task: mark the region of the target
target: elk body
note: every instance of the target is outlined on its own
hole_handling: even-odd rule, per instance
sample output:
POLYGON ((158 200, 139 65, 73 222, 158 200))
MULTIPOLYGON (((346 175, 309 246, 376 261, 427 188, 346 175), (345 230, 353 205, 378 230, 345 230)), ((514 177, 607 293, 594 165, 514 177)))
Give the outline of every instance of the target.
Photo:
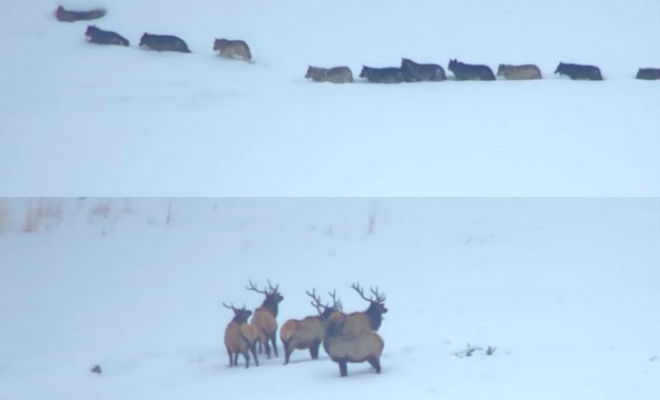
POLYGON ((269 342, 272 343, 275 356, 278 356, 276 340, 277 324, 276 319, 278 312, 278 305, 285 298, 278 292, 279 285, 273 287, 268 280, 268 287, 263 290, 259 290, 250 280, 249 285, 246 289, 260 293, 266 296, 261 306, 256 309, 250 323, 252 327, 256 330, 258 337, 257 341, 261 349, 262 344, 268 359, 271 352, 269 342))
POLYGON ((339 364, 340 376, 347 377, 347 362, 356 363, 368 361, 377 373, 381 372, 380 358, 384 347, 384 341, 375 331, 379 329, 382 322, 382 315, 388 311, 384 304, 386 296, 375 289, 371 289, 372 297, 366 297, 362 288, 356 283, 351 286, 362 298, 370 303, 366 311, 347 314, 336 312, 330 316, 323 343, 324 349, 331 359, 339 364))
POLYGON ((329 322, 329 318, 334 312, 341 311, 341 305, 340 301, 336 300, 335 292, 330 293, 333 301, 333 305, 324 305, 314 291, 310 292, 306 291, 307 295, 313 299, 311 303, 318 311, 318 316, 309 316, 301 320, 293 319, 287 320, 282 326, 280 330, 280 337, 284 349, 285 365, 289 362, 291 353, 296 349, 309 349, 311 358, 317 360, 319 348, 323 339, 329 322))
POLYGON ((238 357, 241 353, 245 359, 245 365, 248 369, 250 360, 249 351, 253 355, 256 367, 259 365, 255 347, 257 339, 257 333, 252 326, 247 323, 248 318, 253 312, 244 308, 235 308, 233 305, 229 306, 223 303, 224 307, 234 310, 234 317, 225 330, 224 340, 229 358, 230 366, 238 366, 238 357))
POLYGON ((364 294, 363 289, 356 283, 351 286, 362 298, 370 303, 369 307, 364 312, 355 312, 345 315, 345 320, 342 324, 342 334, 351 335, 355 335, 366 332, 375 331, 379 329, 383 319, 383 315, 388 311, 384 304, 386 299, 384 294, 379 293, 377 289, 371 289, 372 297, 367 298, 364 294))
POLYGON ((384 341, 376 332, 370 331, 362 331, 358 333, 343 333, 348 319, 347 315, 338 312, 334 312, 329 319, 328 327, 325 334, 323 343, 324 349, 331 359, 331 360, 338 363, 341 378, 347 376, 347 363, 358 363, 366 361, 370 363, 377 373, 381 372, 380 358, 384 347, 384 341))

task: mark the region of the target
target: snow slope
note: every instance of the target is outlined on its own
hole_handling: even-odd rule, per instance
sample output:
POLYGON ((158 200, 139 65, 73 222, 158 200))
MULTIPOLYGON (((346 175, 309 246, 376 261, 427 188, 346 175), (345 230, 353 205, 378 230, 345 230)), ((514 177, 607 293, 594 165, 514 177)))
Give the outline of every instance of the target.
MULTIPOLYGON (((527 195, 609 195, 658 196, 660 109, 658 83, 633 80, 638 67, 660 67, 660 4, 654 0, 612 1, 428 1, 337 0, 333 2, 193 0, 106 1, 107 16, 95 22, 99 27, 121 33, 131 41, 131 48, 109 48, 84 42, 85 23, 58 23, 53 17, 54 1, 36 0, 6 4, 0 18, 0 43, 4 51, 0 84, 0 196, 189 196, 459 195, 496 196, 527 195), (498 63, 536 63, 547 79, 534 82, 454 82, 383 85, 357 83, 350 85, 312 84, 303 78, 307 65, 349 65, 357 77, 362 64, 378 66, 398 65, 401 57, 446 65, 450 58, 497 67, 498 63), (160 54, 135 47, 144 32, 180 35, 190 46, 194 54, 160 54), (603 70, 605 82, 574 82, 551 74, 559 61, 596 64, 603 70), (240 38, 251 44, 254 64, 221 59, 210 50, 215 37, 240 38)), ((63 4, 70 9, 97 6, 96 2, 77 0, 63 4)))
POLYGON ((0 398, 5 399, 213 399, 246 396, 251 398, 334 399, 339 397, 489 399, 657 399, 660 391, 659 214, 657 200, 639 199, 362 199, 208 199, 42 200, 5 199, 0 202, 0 398), (314 286, 322 292, 336 288, 347 311, 363 309, 366 304, 347 287, 354 281, 378 286, 387 294, 388 313, 380 331, 386 342, 381 376, 364 364, 349 365, 349 378, 339 379, 337 366, 325 358, 311 362, 303 352, 293 352, 293 364, 282 366, 282 357, 262 361, 261 367, 229 369, 221 335, 231 313, 220 306, 221 300, 256 307, 261 297, 242 288, 250 278, 263 283, 267 277, 280 284, 284 297, 278 321, 313 313, 304 292, 314 286), (468 345, 497 347, 493 356, 456 357, 468 345), (101 376, 88 372, 97 363, 104 370, 101 376))

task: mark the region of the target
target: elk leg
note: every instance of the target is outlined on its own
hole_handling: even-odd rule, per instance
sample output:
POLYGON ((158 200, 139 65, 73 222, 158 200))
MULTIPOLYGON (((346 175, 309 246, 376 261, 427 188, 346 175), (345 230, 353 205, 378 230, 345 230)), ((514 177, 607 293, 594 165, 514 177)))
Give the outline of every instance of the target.
POLYGON ((263 342, 263 344, 267 358, 270 359, 271 357, 271 351, 270 346, 267 339, 263 342))
POLYGON ((291 344, 288 342, 283 340, 282 342, 284 351, 284 356, 285 358, 284 365, 288 364, 290 359, 290 354, 291 356, 292 351, 289 346, 291 344))
POLYGON ((234 354, 234 360, 233 365, 236 366, 238 365, 238 359, 239 353, 237 352, 235 353, 234 354))
POLYGON ((245 359, 245 367, 246 369, 250 367, 249 366, 250 359, 248 350, 246 349, 243 353, 243 355, 245 359))
POLYGON ((321 343, 321 341, 315 341, 310 348, 310 354, 312 359, 318 359, 319 348, 321 343))
POLYGON ((276 357, 278 357, 277 343, 276 339, 276 335, 275 330, 270 337, 270 339, 272 343, 275 356, 276 357))
POLYGON ((378 358, 374 357, 371 357, 367 359, 367 360, 376 371, 376 373, 380 374, 381 370, 380 362, 378 358))
POLYGON ((232 353, 229 349, 228 347, 227 352, 229 357, 230 367, 233 366, 233 362, 232 353))
POLYGON ((258 353, 260 354, 264 353, 263 352, 262 344, 260 340, 257 341, 258 353))
POLYGON ((250 347, 250 351, 251 351, 255 362, 255 366, 259 366, 259 361, 256 352, 256 345, 254 342, 250 347))
POLYGON ((346 377, 347 375, 347 360, 345 359, 341 359, 337 361, 339 365, 340 372, 340 376, 342 377, 346 377))

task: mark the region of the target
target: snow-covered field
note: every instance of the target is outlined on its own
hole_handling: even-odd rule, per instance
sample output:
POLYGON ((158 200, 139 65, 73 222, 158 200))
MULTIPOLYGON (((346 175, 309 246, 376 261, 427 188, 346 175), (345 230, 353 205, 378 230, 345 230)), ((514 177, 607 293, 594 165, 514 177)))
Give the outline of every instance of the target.
POLYGON ((361 199, 174 199, 78 199, 4 200, 0 203, 0 399, 211 399, 240 397, 280 399, 334 399, 345 397, 459 399, 657 399, 660 394, 659 210, 657 200, 641 199, 361 199), (314 313, 304 292, 314 287, 323 292, 336 288, 347 312, 367 307, 349 287, 352 282, 379 286, 386 294, 389 311, 379 332, 386 341, 382 375, 376 375, 367 364, 349 364, 349 378, 339 379, 337 366, 325 357, 310 362, 305 352, 293 352, 293 363, 283 367, 281 358, 264 360, 259 368, 229 368, 221 337, 231 313, 220 305, 224 301, 256 308, 262 297, 243 288, 250 278, 262 283, 268 278, 278 283, 284 296, 278 321, 314 313), (491 357, 478 351, 472 358, 456 356, 468 345, 497 348, 491 357), (88 371, 96 363, 103 369, 100 376, 88 371))
MULTIPOLYGON (((656 0, 552 1, 381 0, 317 2, 304 0, 268 1, 190 0, 104 1, 108 16, 94 22, 101 28, 119 32, 131 41, 130 49, 95 45, 84 42, 85 22, 59 23, 52 16, 56 3, 49 0, 8 1, 0 15, 0 40, 4 53, 0 76, 0 196, 140 196, 404 195, 608 195, 658 196, 660 107, 658 82, 633 80, 638 67, 660 67, 660 5, 656 0), (359 83, 348 85, 314 84, 303 79, 307 65, 349 65, 357 77, 362 65, 397 66, 401 57, 446 65, 450 58, 490 65, 494 70, 499 63, 536 63, 546 79, 533 82, 454 82, 383 85, 359 83), (194 54, 162 54, 136 48, 144 32, 180 35, 189 45, 194 54), (215 37, 245 39, 251 46, 254 64, 222 59, 211 51, 215 37), (606 80, 602 82, 575 82, 552 74, 559 61, 599 65, 606 80)), ((62 4, 73 9, 100 5, 96 1, 74 0, 62 4)))
POLYGON ((94 45, 84 41, 86 22, 60 23, 52 15, 57 3, 44 0, 7 2, 0 14, 0 44, 5 52, 0 66, 0 399, 215 399, 246 395, 251 398, 334 399, 344 397, 478 399, 657 399, 660 395, 660 207, 660 104, 658 81, 633 80, 638 67, 660 67, 660 3, 656 0, 614 1, 432 0, 240 1, 220 0, 66 1, 65 8, 107 7, 108 15, 92 23, 129 38, 130 48, 94 45), (254 368, 229 368, 221 336, 232 315, 220 302, 256 307, 262 298, 243 289, 249 278, 263 284, 268 278, 278 283, 284 296, 279 321, 313 314, 304 290, 338 291, 347 312, 367 307, 349 287, 352 282, 378 286, 386 293, 388 312, 380 332, 386 342, 381 376, 366 364, 349 365, 349 378, 339 379, 337 366, 326 358, 311 362, 304 351, 294 352, 292 365, 282 366, 282 356, 254 368), (544 80, 397 84, 315 84, 303 78, 307 66, 349 65, 357 78, 362 66, 398 66, 401 56, 446 66, 450 58, 487 65, 534 63, 542 69, 544 80), (193 54, 156 53, 136 47, 143 32, 181 36, 193 54), (604 82, 578 82, 552 75, 559 61, 599 65, 604 82), (222 59, 211 51, 214 38, 247 40, 254 63, 222 59), (493 355, 461 356, 467 346, 496 347, 493 355), (382 196, 469 196, 432 199, 393 199, 382 196), (363 198, 326 199, 322 196, 367 196, 363 198), (94 364, 103 368, 100 376, 89 371, 94 364))

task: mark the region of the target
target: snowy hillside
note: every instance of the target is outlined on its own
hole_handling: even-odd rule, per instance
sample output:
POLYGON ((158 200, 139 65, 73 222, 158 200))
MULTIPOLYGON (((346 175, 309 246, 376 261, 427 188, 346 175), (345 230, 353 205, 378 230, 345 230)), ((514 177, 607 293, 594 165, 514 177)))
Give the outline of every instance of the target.
POLYGON ((244 394, 251 398, 328 399, 357 395, 385 399, 415 398, 478 399, 657 399, 660 392, 659 226, 657 200, 584 199, 304 200, 137 200, 6 200, 0 200, 0 399, 219 399, 244 394), (283 367, 281 357, 265 361, 258 368, 229 368, 221 337, 231 314, 219 304, 224 301, 255 308, 262 298, 243 288, 249 278, 262 282, 269 278, 278 283, 284 296, 278 321, 314 313, 303 291, 315 287, 323 293, 336 287, 347 312, 367 307, 348 286, 354 281, 377 286, 386 293, 388 312, 379 332, 386 342, 381 376, 364 364, 349 365, 349 378, 339 379, 337 366, 326 358, 311 362, 303 351, 293 352, 293 363, 283 367), (490 357, 479 351, 471 357, 458 357, 467 345, 497 348, 490 357), (103 369, 100 376, 88 371, 97 363, 103 369))
MULTIPOLYGON (((5 52, 0 79, 0 196, 296 195, 619 195, 658 196, 660 103, 658 82, 633 80, 638 67, 660 67, 660 4, 654 0, 614 1, 430 1, 337 0, 333 2, 194 0, 104 1, 109 14, 94 23, 101 28, 119 32, 131 41, 131 48, 105 47, 84 42, 85 22, 63 23, 54 20, 55 1, 9 1, 0 17, 0 43, 5 52), (315 84, 304 80, 307 65, 348 65, 357 77, 362 65, 397 66, 402 56, 446 66, 450 58, 497 67, 499 63, 536 63, 547 79, 531 82, 454 82, 383 85, 356 83, 348 85, 315 84), (194 54, 161 54, 136 47, 143 32, 178 35, 186 41, 194 54), (577 82, 552 75, 559 61, 599 65, 606 80, 602 82, 577 82), (254 64, 220 58, 212 52, 213 38, 243 39, 251 45, 254 64)), ((70 9, 98 6, 97 1, 76 0, 62 4, 70 9)))

